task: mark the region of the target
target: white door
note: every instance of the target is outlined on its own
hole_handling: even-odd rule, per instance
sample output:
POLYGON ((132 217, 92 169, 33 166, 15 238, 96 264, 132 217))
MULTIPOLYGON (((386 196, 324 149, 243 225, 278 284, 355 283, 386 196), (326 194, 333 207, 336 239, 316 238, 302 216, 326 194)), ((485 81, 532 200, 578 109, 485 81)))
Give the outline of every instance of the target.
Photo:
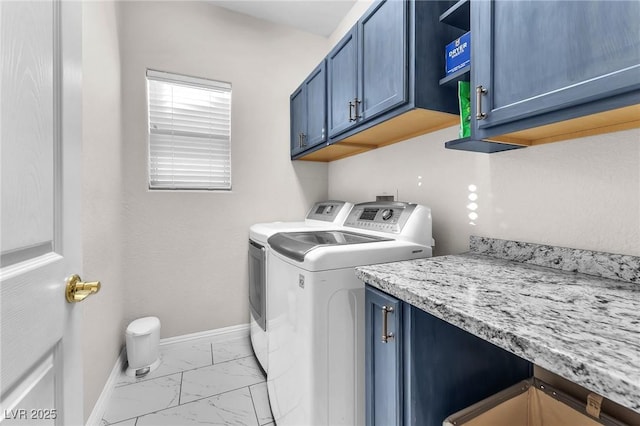
POLYGON ((65 296, 65 278, 81 270, 80 216, 81 140, 81 3, 53 0, 31 1, 0 1, 0 134, 1 140, 0 165, 1 191, 0 238, 1 258, 0 281, 0 378, 1 398, 0 420, 3 424, 78 425, 83 423, 82 371, 79 328, 82 312, 77 304, 67 303, 65 296))

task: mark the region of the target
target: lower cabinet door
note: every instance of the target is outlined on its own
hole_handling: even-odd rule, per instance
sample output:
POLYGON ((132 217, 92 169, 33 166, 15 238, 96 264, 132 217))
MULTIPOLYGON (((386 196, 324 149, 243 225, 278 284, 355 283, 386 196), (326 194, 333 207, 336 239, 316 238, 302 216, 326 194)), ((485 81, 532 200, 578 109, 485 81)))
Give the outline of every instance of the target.
POLYGON ((402 425, 402 389, 403 385, 402 362, 402 302, 395 298, 372 288, 366 287, 365 302, 366 370, 365 376, 366 386, 366 426, 381 426, 402 425))

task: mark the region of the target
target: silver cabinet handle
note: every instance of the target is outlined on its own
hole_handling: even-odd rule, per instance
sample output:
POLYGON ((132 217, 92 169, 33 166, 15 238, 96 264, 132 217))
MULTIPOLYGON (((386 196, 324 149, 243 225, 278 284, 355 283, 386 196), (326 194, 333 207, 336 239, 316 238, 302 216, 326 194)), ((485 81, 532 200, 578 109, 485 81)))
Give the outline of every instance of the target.
POLYGON ((362 103, 361 102, 358 98, 354 98, 353 102, 349 101, 349 122, 354 122, 361 118, 362 118, 362 116, 358 114, 358 105, 362 103))
POLYGON ((362 118, 362 115, 358 114, 358 105, 361 104, 361 101, 357 98, 354 99, 355 109, 355 117, 354 121, 355 121, 362 118))
POLYGON ((476 106, 477 110, 476 117, 477 120, 481 120, 485 119, 487 115, 482 110, 482 95, 484 95, 487 93, 487 89, 480 85, 476 87, 476 106))
POLYGON ((302 148, 307 146, 305 142, 306 135, 302 132, 298 134, 298 148, 302 148))
POLYGON ((383 306, 381 312, 382 310, 382 343, 388 343, 389 340, 394 338, 394 334, 388 332, 388 313, 394 312, 394 308, 392 307, 383 306))

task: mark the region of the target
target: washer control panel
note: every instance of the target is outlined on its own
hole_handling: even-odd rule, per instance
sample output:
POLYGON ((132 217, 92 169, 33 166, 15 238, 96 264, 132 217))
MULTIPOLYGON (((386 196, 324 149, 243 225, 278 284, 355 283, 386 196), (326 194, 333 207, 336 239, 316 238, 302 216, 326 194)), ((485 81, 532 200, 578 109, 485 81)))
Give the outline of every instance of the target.
POLYGON ((374 231, 399 234, 415 208, 415 204, 399 202, 370 202, 368 203, 361 203, 354 206, 346 220, 344 226, 370 230, 374 231))

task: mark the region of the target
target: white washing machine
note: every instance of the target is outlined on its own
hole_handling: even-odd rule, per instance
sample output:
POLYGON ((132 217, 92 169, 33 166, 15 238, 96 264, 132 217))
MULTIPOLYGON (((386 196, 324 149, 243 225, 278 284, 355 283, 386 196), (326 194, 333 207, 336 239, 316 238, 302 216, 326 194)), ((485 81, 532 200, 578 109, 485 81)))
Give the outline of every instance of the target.
POLYGON ((267 259, 268 250, 267 239, 278 232, 333 228, 341 226, 354 204, 347 202, 330 200, 315 203, 307 214, 304 221, 296 222, 282 222, 260 223, 252 225, 249 230, 249 291, 250 313, 250 333, 252 345, 257 358, 266 373, 268 369, 268 327, 266 322, 268 309, 267 292, 269 291, 267 271, 269 267, 267 259))
POLYGON ((364 284, 356 278, 354 267, 371 264, 430 257, 433 245, 430 209, 416 204, 392 202, 373 202, 354 205, 342 229, 277 233, 268 239, 269 247, 269 351, 268 392, 275 421, 280 426, 365 425, 364 387, 364 284))

